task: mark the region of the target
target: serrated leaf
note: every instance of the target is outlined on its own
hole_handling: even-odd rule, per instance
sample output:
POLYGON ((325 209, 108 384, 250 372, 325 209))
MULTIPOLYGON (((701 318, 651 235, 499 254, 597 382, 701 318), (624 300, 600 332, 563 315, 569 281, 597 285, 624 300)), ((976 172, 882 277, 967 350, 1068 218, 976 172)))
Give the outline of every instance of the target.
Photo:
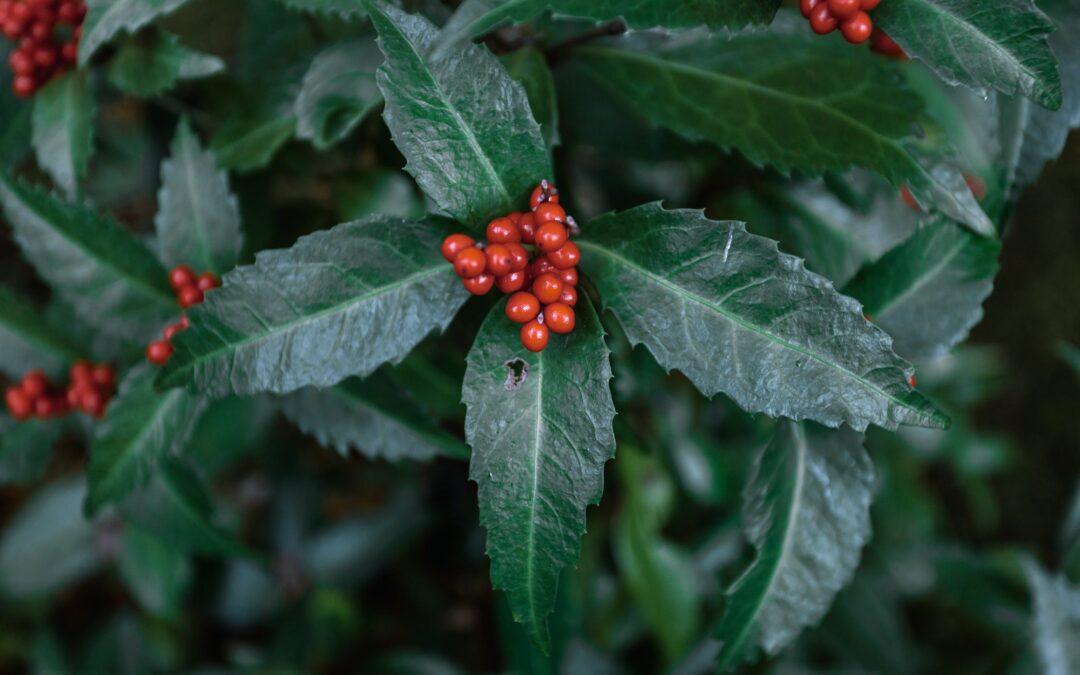
POLYGON ((296 118, 291 115, 280 115, 273 111, 262 111, 251 115, 241 114, 226 121, 212 139, 211 146, 222 167, 240 172, 247 172, 267 166, 281 147, 293 137, 296 127, 296 118))
POLYGON ((61 434, 62 426, 50 421, 30 420, 18 422, 8 417, 0 417, 0 485, 19 485, 34 482, 43 475, 53 454, 53 449, 61 434))
POLYGON ((889 0, 874 10, 873 21, 900 45, 908 55, 920 59, 945 81, 982 89, 994 88, 1006 94, 1023 94, 1051 109, 1060 108, 1062 101, 1061 85, 1056 61, 1046 39, 1054 24, 1029 0, 1003 0, 990 7, 982 0, 889 0))
POLYGON ((90 516, 107 504, 120 501, 147 483, 162 460, 168 456, 180 454, 206 406, 207 400, 179 388, 156 393, 153 385, 157 369, 144 363, 127 374, 121 383, 117 395, 109 404, 105 421, 98 426, 90 450, 86 511, 90 516))
POLYGON ((174 458, 163 458, 152 482, 148 488, 130 496, 119 508, 123 520, 139 525, 149 532, 167 540, 176 549, 185 552, 212 555, 251 555, 249 551, 230 534, 215 522, 214 508, 199 478, 187 467, 174 458))
POLYGON ((948 420, 906 382, 913 369, 891 351, 891 338, 864 319, 858 302, 837 293, 829 281, 805 269, 801 260, 779 252, 775 241, 749 234, 741 222, 708 220, 699 211, 663 209, 656 203, 592 220, 584 229, 581 266, 596 285, 607 308, 613 311, 633 344, 644 344, 664 368, 681 370, 707 397, 723 391, 747 411, 817 421, 832 427, 845 423, 861 431, 870 423, 893 429, 902 424, 944 428, 948 420))
POLYGON ((592 19, 596 22, 621 19, 630 27, 639 30, 656 27, 673 28, 691 28, 704 25, 713 28, 739 28, 750 24, 765 25, 773 20, 781 0, 706 0, 694 2, 673 2, 669 0, 639 0, 632 2, 625 0, 467 0, 460 5, 443 30, 442 40, 448 44, 481 36, 505 24, 527 21, 549 8, 556 16, 592 19))
POLYGON ((982 303, 991 293, 998 268, 997 259, 1001 248, 998 241, 980 237, 943 218, 935 218, 879 260, 861 270, 844 289, 844 293, 863 303, 865 313, 893 338, 893 349, 906 360, 940 356, 964 339, 983 316, 982 303))
POLYGON ((130 233, 114 221, 83 206, 66 203, 56 197, 0 174, 0 200, 23 253, 45 280, 90 324, 107 326, 139 335, 160 329, 161 324, 176 312, 175 299, 167 284, 167 273, 150 251, 130 233))
POLYGON ((225 63, 218 57, 192 49, 181 44, 176 36, 156 32, 144 37, 140 36, 124 42, 105 70, 109 83, 123 92, 141 97, 151 97, 169 90, 180 80, 205 78, 224 71, 225 63))
POLYGON ((84 520, 80 507, 85 495, 85 484, 81 476, 62 479, 46 486, 36 493, 7 524, 0 538, 0 595, 16 598, 44 596, 91 574, 101 566, 104 559, 95 546, 96 530, 93 524, 84 520))
POLYGON ((1034 609, 1032 623, 1034 641, 1043 675, 1070 675, 1080 671, 1080 589, 1073 586, 1060 574, 1052 575, 1041 568, 1037 563, 1029 559, 1024 561, 1024 570, 1032 593, 1034 609))
POLYGON ((188 264, 200 270, 221 273, 235 267, 244 243, 238 203, 230 191, 228 175, 219 169, 213 153, 203 149, 185 119, 178 126, 171 147, 171 155, 161 166, 161 187, 158 194, 159 209, 154 222, 159 237, 161 258, 169 266, 188 264))
POLYGON ((384 374, 377 372, 362 380, 353 378, 333 387, 323 389, 308 387, 291 394, 282 401, 282 409, 286 417, 306 433, 313 436, 324 446, 334 448, 346 459, 354 448, 369 459, 406 460, 429 460, 439 455, 468 459, 469 451, 461 442, 440 429, 384 374))
POLYGON ((365 12, 363 0, 279 0, 282 4, 291 9, 306 12, 335 15, 346 18, 355 18, 365 16, 365 12))
POLYGON ((754 163, 809 174, 863 167, 876 172, 896 186, 907 183, 915 196, 984 235, 993 236, 995 228, 968 190, 958 190, 935 171, 913 133, 924 120, 921 102, 904 84, 893 64, 846 50, 822 40, 793 35, 747 35, 729 41, 713 36, 695 34, 666 39, 626 39, 576 49, 570 62, 573 72, 588 79, 596 88, 647 117, 653 125, 670 129, 690 140, 707 140, 726 149, 736 149, 754 163))
POLYGON ((32 141, 38 163, 69 197, 79 194, 79 182, 86 172, 92 148, 94 104, 89 91, 87 73, 83 71, 75 71, 54 80, 35 96, 32 118, 32 141))
POLYGON ((78 60, 80 66, 85 66, 97 50, 121 33, 133 34, 143 27, 159 18, 175 11, 188 2, 188 0, 87 0, 87 14, 83 27, 83 31, 79 49, 78 60))
POLYGON ((718 660, 721 671, 740 664, 756 645, 772 656, 791 643, 805 627, 816 624, 824 616, 839 590, 851 580, 871 531, 869 512, 875 478, 874 467, 862 446, 862 436, 848 429, 828 430, 815 425, 781 421, 771 443, 759 453, 744 491, 743 520, 745 534, 757 550, 757 558, 727 591, 726 610, 714 634, 723 644, 718 660))
POLYGON ((68 363, 82 356, 82 351, 68 333, 46 317, 43 310, 36 307, 7 287, 0 285, 0 370, 13 379, 21 377, 28 368, 39 368, 49 374, 60 374, 68 363))
POLYGON ((142 607, 149 613, 164 619, 174 619, 178 616, 183 599, 190 587, 194 575, 190 560, 165 540, 134 526, 129 526, 124 530, 122 546, 118 560, 118 570, 121 578, 142 607))
POLYGON ((318 149, 325 149, 343 139, 381 103, 382 99, 375 82, 375 69, 382 60, 381 53, 373 40, 368 39, 340 44, 326 49, 316 56, 304 77, 295 105, 297 123, 296 136, 311 141, 318 149))
POLYGON ((366 376, 383 364, 398 362, 431 331, 444 330, 469 295, 438 250, 445 231, 435 222, 376 217, 302 237, 291 249, 260 252, 254 265, 239 268, 224 277, 224 287, 208 294, 205 302, 190 313, 192 327, 174 338, 176 351, 158 379, 161 386, 193 385, 215 397, 233 393, 245 395, 266 391, 284 394, 307 385, 331 386, 351 375, 366 376))
POLYGON ((503 303, 497 304, 483 324, 468 356, 462 395, 467 407, 466 438, 473 451, 469 478, 477 483, 481 523, 487 530, 487 552, 491 560, 491 576, 494 587, 506 591, 516 621, 523 623, 541 651, 551 648, 546 616, 553 610, 560 569, 576 564, 587 505, 598 503, 603 490, 603 464, 614 455, 615 445, 612 424, 615 412, 611 396, 609 354, 599 320, 585 296, 577 306, 576 330, 565 336, 552 335, 546 350, 536 355, 521 346, 520 327, 505 317, 503 303))
POLYGON ((541 129, 541 133, 548 149, 559 144, 558 111, 555 83, 550 69, 542 53, 536 49, 527 47, 512 52, 502 58, 508 73, 524 87, 531 109, 541 129))
POLYGON ((368 7, 386 60, 377 72, 377 82, 385 100, 384 118, 393 135, 395 144, 409 162, 405 168, 439 207, 460 222, 479 228, 489 219, 518 209, 532 188, 542 179, 551 176, 551 165, 544 142, 522 86, 510 78, 496 57, 480 46, 462 45, 449 49, 444 57, 433 58, 439 31, 426 19, 371 0, 368 7))

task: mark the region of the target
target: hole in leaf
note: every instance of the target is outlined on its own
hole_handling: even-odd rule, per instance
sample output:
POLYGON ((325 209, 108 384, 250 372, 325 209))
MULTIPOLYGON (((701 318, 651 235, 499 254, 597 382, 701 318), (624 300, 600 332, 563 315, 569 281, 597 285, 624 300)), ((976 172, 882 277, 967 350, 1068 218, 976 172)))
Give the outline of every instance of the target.
POLYGON ((508 391, 515 391, 523 385, 528 375, 529 365, 523 359, 517 358, 505 363, 507 370, 507 377, 504 383, 504 388, 508 391))

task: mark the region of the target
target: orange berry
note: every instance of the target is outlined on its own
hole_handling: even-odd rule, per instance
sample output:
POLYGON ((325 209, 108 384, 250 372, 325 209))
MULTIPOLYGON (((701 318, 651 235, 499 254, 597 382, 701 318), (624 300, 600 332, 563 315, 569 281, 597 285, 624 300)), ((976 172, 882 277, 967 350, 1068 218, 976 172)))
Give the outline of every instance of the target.
POLYGON ((568 305, 558 302, 550 304, 544 309, 544 323, 550 331, 559 334, 566 334, 571 332, 574 328, 576 320, 574 310, 568 305))
POLYGON ((488 224, 486 234, 488 241, 492 243, 515 243, 521 241, 521 234, 516 224, 510 219, 506 217, 501 217, 493 220, 488 224))
POLYGON ((514 267, 514 258, 507 246, 502 244, 490 244, 485 251, 486 261, 486 271, 492 275, 501 276, 506 274, 512 271, 514 267))
POLYGON ((520 334, 522 343, 525 348, 534 353, 542 351, 546 346, 549 340, 549 331, 547 327, 535 319, 523 325, 520 334))
POLYGON ((444 258, 449 262, 453 263, 458 253, 465 249, 475 245, 475 240, 467 235, 458 233, 459 234, 452 234, 445 238, 441 247, 441 252, 444 258))
POLYGON ((532 289, 533 293, 543 304, 547 304, 555 302, 560 298, 563 288, 563 284, 554 274, 546 273, 537 277, 533 284, 532 289))
POLYGON ((527 279, 527 273, 523 270, 519 271, 514 271, 504 275, 495 278, 495 285, 502 293, 512 293, 521 290, 525 286, 527 279))
POLYGON ((535 238, 537 247, 544 252, 550 252, 558 250, 567 242, 568 234, 566 228, 563 224, 556 221, 549 221, 544 223, 537 228, 535 238))
POLYGON ((505 245, 513 259, 512 271, 523 271, 528 265, 529 259, 527 250, 520 243, 513 243, 505 245))
POLYGON ((827 0, 828 6, 831 14, 841 20, 853 18, 862 9, 861 4, 861 0, 827 0))
POLYGON ((562 294, 560 295, 559 302, 571 307, 575 306, 578 298, 576 288, 570 285, 564 284, 562 294))
POLYGON ((481 274, 485 271, 487 262, 484 252, 478 248, 474 247, 470 247, 464 249, 458 253, 454 260, 454 265, 456 273, 463 278, 470 278, 475 277, 481 274))
POLYGON ((576 286, 578 282, 578 273, 576 268, 562 269, 558 272, 558 276, 565 285, 576 286))
POLYGON ((579 262, 581 257, 579 247, 574 242, 568 241, 561 247, 547 254, 548 259, 557 269, 567 269, 575 267, 579 262))
POLYGON ((488 273, 483 273, 476 276, 468 278, 463 278, 463 284, 466 289, 474 295, 484 295, 490 291, 494 284, 495 276, 488 273))
POLYGON ((524 323, 534 320, 539 313, 541 308, 539 299, 533 293, 523 292, 517 292, 510 296, 505 307, 505 313, 510 320, 519 323, 524 323))
POLYGON ((865 11, 860 11, 851 18, 845 20, 840 24, 840 29, 844 39, 853 44, 860 44, 867 41, 871 35, 873 27, 873 23, 869 15, 865 11))
POLYGON ((819 35, 827 34, 835 30, 838 24, 838 20, 830 13, 827 2, 822 2, 813 8, 809 17, 812 30, 819 35))
POLYGON ((517 224, 521 235, 521 240, 524 244, 533 245, 535 242, 536 222, 534 213, 530 212, 522 215, 517 224))
POLYGON ((534 211, 536 221, 541 223, 549 221, 566 222, 567 216, 566 211, 556 203, 550 201, 539 204, 534 211))

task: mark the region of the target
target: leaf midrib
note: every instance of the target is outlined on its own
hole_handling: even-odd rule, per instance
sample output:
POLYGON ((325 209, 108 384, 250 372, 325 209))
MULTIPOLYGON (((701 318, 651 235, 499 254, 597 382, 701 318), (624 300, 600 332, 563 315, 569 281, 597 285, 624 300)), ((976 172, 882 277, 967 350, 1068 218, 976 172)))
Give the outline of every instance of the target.
POLYGON ((677 296, 685 298, 711 310, 728 320, 751 332, 763 337, 786 349, 792 350, 842 373, 868 389, 877 393, 896 405, 915 414, 928 421, 934 421, 922 412, 913 408, 905 402, 886 392, 879 387, 847 369, 808 350, 772 334, 695 294, 648 270, 607 248, 592 242, 579 240, 579 246, 594 250, 624 265, 667 289, 677 296))
POLYGON ((538 608, 534 585, 536 544, 535 537, 536 506, 539 490, 539 465, 540 445, 543 432, 543 355, 541 351, 537 356, 536 370, 538 379, 536 386, 536 414, 532 452, 532 459, 533 469, 529 511, 530 515, 527 538, 526 587, 529 599, 529 604, 534 630, 543 625, 544 615, 538 608))
POLYGON ((952 247, 930 268, 923 270, 924 274, 919 275, 909 287, 899 294, 887 300, 884 305, 868 310, 871 315, 880 319, 887 316, 892 308, 900 304, 927 284, 943 270, 961 251, 967 244, 967 240, 961 240, 952 247))
POLYGON ((195 146, 193 133, 186 128, 183 133, 182 146, 182 172, 185 190, 189 196, 189 202, 192 208, 193 227, 203 259, 203 264, 209 269, 216 272, 220 272, 210 246, 206 231, 206 222, 203 216, 203 203, 200 197, 199 191, 195 189, 196 176, 194 174, 194 164, 197 159, 198 152, 195 146))
POLYGON ((181 374, 193 369, 196 364, 214 359, 222 354, 235 351, 248 344, 282 333, 287 333, 299 326, 341 312, 347 311, 358 304, 367 302, 411 284, 420 282, 438 274, 447 274, 453 271, 453 267, 448 267, 443 263, 438 263, 423 271, 411 274, 385 286, 376 288, 366 294, 353 297, 347 302, 337 304, 315 313, 303 315, 287 322, 273 327, 273 330, 251 334, 236 342, 223 342, 222 346, 197 355, 189 361, 166 373, 162 380, 164 384, 168 385, 177 379, 181 374))

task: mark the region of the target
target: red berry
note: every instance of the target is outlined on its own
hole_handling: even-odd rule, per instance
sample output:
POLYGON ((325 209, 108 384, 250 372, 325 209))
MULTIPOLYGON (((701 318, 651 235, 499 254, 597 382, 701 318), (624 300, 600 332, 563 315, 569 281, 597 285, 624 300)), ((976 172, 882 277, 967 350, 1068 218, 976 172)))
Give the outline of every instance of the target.
POLYGON ((523 270, 519 271, 514 271, 502 276, 496 277, 495 282, 496 287, 503 293, 512 293, 521 290, 525 285, 527 278, 527 273, 523 270))
POLYGON ((221 283, 220 279, 214 274, 210 272, 205 272, 198 277, 197 286, 204 293, 220 287, 221 283))
POLYGON ((171 270, 169 276, 169 282, 172 288, 178 291, 183 287, 190 286, 196 283, 196 277, 192 269, 186 265, 178 265, 171 270))
POLYGON ((45 42, 51 37, 53 30, 53 24, 40 20, 33 23, 30 28, 29 35, 35 40, 39 42, 45 42))
POLYGON ((872 10, 877 7, 881 0, 861 0, 861 9, 868 12, 872 10))
POLYGON ((530 208, 535 210, 541 203, 548 202, 558 204, 559 202, 558 190, 551 184, 547 180, 543 180, 533 191, 530 197, 530 208))
POLYGON ((823 2, 823 0, 800 0, 800 8, 803 16, 809 18, 812 11, 819 3, 823 2))
POLYGON ((181 307, 186 309, 195 305, 202 303, 204 299, 204 293, 198 286, 192 285, 181 287, 177 294, 178 301, 181 307))
POLYGON ((34 399, 34 415, 41 419, 47 419, 55 415, 58 410, 57 402, 48 396, 34 399))
POLYGON ((91 366, 89 362, 85 360, 77 360, 72 366, 70 370, 69 375, 71 382, 75 384, 88 383, 92 382, 93 374, 91 366))
POLYGON ((454 267, 457 274, 463 278, 469 278, 477 276, 483 273, 486 268, 486 257, 483 251, 474 246, 464 249, 458 253, 454 260, 454 267))
POLYGON ((528 266, 529 260, 528 253, 524 247, 518 243, 505 244, 513 260, 512 271, 522 271, 528 266))
POLYGON ((508 300, 505 309, 506 316, 512 321, 519 323, 525 323, 531 321, 536 318, 540 311, 541 307, 539 299, 533 294, 528 292, 515 292, 508 300))
POLYGON ((543 223, 549 221, 555 221, 565 223, 567 218, 566 211, 556 203, 552 202, 545 202, 537 206, 534 212, 536 222, 543 223))
POLYGON ((486 259, 486 271, 497 276, 502 276, 514 270, 514 258, 507 246, 503 244, 496 244, 489 245, 485 251, 486 259))
POLYGON ((13 418, 19 421, 24 421, 30 417, 33 412, 34 406, 33 400, 27 396, 20 387, 13 386, 8 388, 5 393, 5 402, 10 413, 13 418))
POLYGON ((530 268, 531 273, 534 278, 547 273, 557 272, 557 268, 548 260, 546 255, 542 255, 535 258, 530 268))
POLYGON ((165 341, 171 342, 175 335, 185 329, 181 323, 177 323, 168 326, 164 329, 163 334, 165 341))
POLYGON ((105 364, 100 364, 93 368, 92 377, 93 382, 97 387, 108 390, 112 388, 115 384, 115 371, 109 366, 105 364))
POLYGON ((21 381, 21 387, 24 393, 31 399, 37 399, 42 397, 47 393, 49 385, 48 380, 43 372, 39 370, 32 370, 25 374, 21 381))
POLYGON ((75 23, 79 18, 79 10, 75 3, 65 2, 60 5, 57 12, 58 20, 65 23, 75 23))
POLYGON ((525 244, 531 245, 535 244, 536 221, 533 212, 523 214, 517 224, 521 237, 521 241, 525 244))
POLYGON ((573 242, 568 241, 560 248, 547 254, 547 257, 556 268, 561 269, 567 269, 575 267, 580 262, 580 248, 573 242))
POLYGON ((559 278, 565 285, 576 286, 578 282, 578 271, 574 268, 570 268, 568 269, 560 270, 558 273, 559 278))
POLYGON ((522 212, 515 211, 510 213, 505 216, 515 224, 517 224, 520 220, 520 218, 525 214, 522 212))
POLYGON ((91 416, 99 418, 103 416, 107 404, 107 400, 103 394, 97 390, 88 390, 83 393, 80 401, 79 406, 82 411, 91 416))
POLYGON ((547 345, 549 338, 549 331, 547 327, 535 319, 523 325, 520 334, 522 343, 525 348, 534 353, 542 351, 547 345))
POLYGON ((494 284, 495 277, 491 274, 487 273, 468 278, 463 278, 463 285, 469 292, 475 295, 484 295, 490 291, 494 284))
POLYGON ((30 18, 30 7, 24 3, 15 3, 9 11, 9 16, 14 19, 21 21, 24 21, 30 18))
POLYGON ((532 288, 533 294, 544 304, 552 303, 557 301, 561 295, 563 287, 563 283, 554 275, 550 273, 546 273, 539 276, 534 282, 532 288))
POLYGON ((150 343, 147 348, 146 352, 147 358, 152 364, 160 366, 165 364, 169 359, 173 352, 173 348, 170 343, 163 340, 158 340, 150 343))
POLYGON ((986 184, 978 177, 969 173, 964 173, 964 179, 972 193, 979 202, 986 197, 986 184))
POLYGON ((467 235, 458 233, 459 234, 452 234, 445 238, 441 247, 441 252, 444 258, 449 262, 453 263, 456 256, 460 251, 475 245, 475 240, 467 235))
POLYGON ((562 294, 560 295, 559 302, 571 307, 575 306, 578 298, 577 292, 575 287, 570 285, 564 284, 562 294))
POLYGON ((576 319, 574 311, 570 306, 560 302, 557 302, 547 305, 544 310, 544 323, 550 331, 559 334, 569 334, 574 328, 576 319))
POLYGON ((906 184, 903 184, 900 189, 900 195, 903 202, 912 209, 917 211, 921 211, 921 207, 906 184))
POLYGON ((521 241, 521 234, 517 226, 511 219, 504 217, 492 220, 487 226, 486 235, 489 242, 494 243, 515 243, 521 241))
POLYGON ((56 63, 59 57, 58 49, 54 46, 42 46, 35 50, 33 54, 33 60, 36 65, 44 69, 52 68, 56 63))
POLYGON ((563 246, 567 241, 568 234, 565 226, 559 222, 553 221, 549 221, 544 223, 537 228, 535 239, 536 239, 536 245, 541 251, 549 252, 557 250, 563 246))
POLYGON ((870 40, 872 51, 888 56, 903 59, 908 58, 902 48, 889 36, 882 30, 875 26, 872 31, 870 40))
POLYGON ((810 15, 810 24, 813 31, 818 34, 826 34, 831 32, 837 28, 838 21, 830 12, 827 3, 822 2, 813 9, 810 15))
POLYGON ((860 10, 855 16, 842 22, 840 26, 841 32, 845 40, 853 44, 860 44, 867 41, 871 35, 873 27, 873 23, 869 15, 865 12, 860 10))
POLYGON ((917 384, 916 376, 913 374, 909 377, 908 381, 909 385, 913 388, 916 388, 917 384))
POLYGON ((12 85, 14 94, 20 98, 27 98, 33 95, 36 90, 37 86, 35 79, 31 76, 27 75, 20 75, 15 78, 12 85))
POLYGON ((827 0, 830 13, 835 17, 841 20, 854 17, 861 9, 861 0, 827 0))
POLYGON ((71 65, 77 63, 78 53, 78 44, 73 41, 62 45, 61 50, 61 59, 67 64, 71 65))
POLYGON ((32 74, 34 67, 32 60, 26 53, 19 49, 16 49, 9 54, 8 61, 13 71, 17 74, 32 74))

